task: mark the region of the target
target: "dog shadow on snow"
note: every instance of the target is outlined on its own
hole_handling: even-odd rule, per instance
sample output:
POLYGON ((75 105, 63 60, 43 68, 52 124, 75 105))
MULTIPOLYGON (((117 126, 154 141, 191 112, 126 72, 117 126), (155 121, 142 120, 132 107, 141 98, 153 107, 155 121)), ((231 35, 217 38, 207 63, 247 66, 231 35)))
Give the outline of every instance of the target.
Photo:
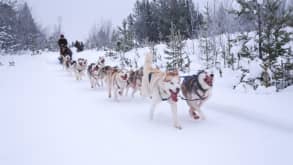
POLYGON ((289 121, 285 121, 277 118, 273 118, 256 112, 247 111, 247 110, 236 107, 226 105, 222 105, 213 103, 210 103, 206 105, 207 108, 212 111, 217 113, 221 113, 225 115, 229 115, 230 116, 235 117, 235 119, 239 119, 243 120, 252 124, 256 124, 261 125, 270 129, 293 134, 293 124, 289 121))

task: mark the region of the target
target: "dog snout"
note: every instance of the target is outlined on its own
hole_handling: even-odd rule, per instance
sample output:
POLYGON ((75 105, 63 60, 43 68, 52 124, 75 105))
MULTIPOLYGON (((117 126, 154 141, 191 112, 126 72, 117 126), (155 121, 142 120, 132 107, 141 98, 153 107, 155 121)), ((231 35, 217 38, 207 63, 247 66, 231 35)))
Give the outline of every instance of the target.
POLYGON ((214 74, 210 74, 210 75, 213 79, 214 75, 214 74))
POLYGON ((179 93, 180 89, 181 88, 176 88, 176 93, 179 93))

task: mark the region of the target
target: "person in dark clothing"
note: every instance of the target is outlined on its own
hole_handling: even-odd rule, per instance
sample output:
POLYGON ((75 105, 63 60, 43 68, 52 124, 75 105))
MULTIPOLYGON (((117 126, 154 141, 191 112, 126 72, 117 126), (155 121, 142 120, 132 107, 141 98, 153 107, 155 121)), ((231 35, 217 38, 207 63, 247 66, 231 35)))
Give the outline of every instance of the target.
POLYGON ((60 36, 60 40, 59 38, 58 43, 60 49, 63 47, 67 47, 68 42, 67 41, 67 40, 62 33, 60 36))
POLYGON ((66 49, 61 49, 67 47, 68 41, 67 43, 67 38, 66 40, 63 34, 62 35, 61 33, 60 38, 58 41, 58 45, 60 50, 60 54, 62 55, 65 53, 61 52, 66 49))
POLYGON ((83 51, 84 47, 83 43, 78 41, 76 41, 74 45, 74 47, 78 48, 77 49, 77 52, 79 52, 83 51))
POLYGON ((83 42, 80 42, 80 50, 83 51, 84 50, 84 46, 83 42))

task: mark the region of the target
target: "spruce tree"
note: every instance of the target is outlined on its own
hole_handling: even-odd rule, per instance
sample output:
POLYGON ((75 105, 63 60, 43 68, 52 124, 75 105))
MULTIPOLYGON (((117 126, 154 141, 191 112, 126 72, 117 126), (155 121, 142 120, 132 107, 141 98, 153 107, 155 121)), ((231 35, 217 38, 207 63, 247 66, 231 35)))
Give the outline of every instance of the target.
POLYGON ((249 60, 253 60, 254 59, 253 52, 253 48, 252 48, 246 44, 252 39, 248 36, 248 33, 246 32, 242 32, 237 38, 235 42, 237 42, 240 46, 241 47, 237 55, 238 57, 238 69, 241 68, 240 63, 241 59, 245 58, 245 59, 249 60))
POLYGON ((128 22, 126 21, 128 20, 124 20, 122 23, 122 26, 118 28, 120 36, 119 37, 117 44, 116 50, 119 51, 123 52, 124 53, 128 51, 134 47, 134 39, 132 33, 133 35, 132 31, 130 31, 128 22))
POLYGON ((165 51, 166 55, 168 55, 164 58, 167 60, 167 67, 169 64, 169 68, 167 68, 172 70, 176 69, 183 70, 184 64, 185 53, 183 50, 185 43, 183 40, 183 38, 179 31, 174 30, 176 29, 174 24, 171 24, 171 28, 170 29, 171 33, 169 37, 169 41, 167 44, 167 48, 165 51))
POLYGON ((17 13, 14 9, 14 5, 16 4, 10 3, 0 2, 0 49, 1 49, 7 52, 15 51, 17 48, 18 43, 17 41, 17 37, 15 34, 17 31, 15 23, 16 23, 17 19, 16 17, 17 13))
POLYGON ((263 48, 262 50, 263 42, 263 38, 262 34, 263 28, 263 17, 264 13, 263 6, 261 3, 256 0, 237 0, 238 4, 240 5, 240 9, 239 11, 235 11, 235 13, 237 13, 239 17, 243 16, 247 16, 245 18, 250 21, 253 21, 255 26, 254 28, 256 29, 257 33, 258 39, 256 40, 258 44, 258 54, 260 59, 264 58, 263 57, 263 48))
POLYGON ((21 42, 22 49, 28 50, 32 50, 36 49, 37 40, 40 32, 32 16, 30 8, 29 8, 27 3, 24 3, 24 4, 19 11, 17 19, 18 19, 17 23, 18 27, 18 31, 17 35, 19 38, 19 39, 21 42))
POLYGON ((285 28, 287 26, 287 22, 291 19, 292 19, 292 13, 290 10, 288 11, 281 10, 281 6, 282 2, 279 0, 266 0, 264 4, 265 13, 264 14, 264 19, 263 42, 263 49, 264 55, 263 62, 267 65, 268 69, 272 70, 274 72, 273 79, 274 77, 276 81, 277 80, 279 76, 276 76, 283 69, 280 69, 280 63, 278 63, 278 59, 284 59, 288 56, 289 52, 289 48, 286 48, 285 45, 289 43, 291 39, 290 36, 292 33, 286 31, 285 28))
POLYGON ((214 50, 214 43, 211 38, 211 21, 210 10, 208 4, 205 7, 205 19, 203 24, 201 27, 200 34, 201 38, 199 40, 199 47, 201 52, 200 57, 201 60, 206 69, 212 68, 214 63, 214 58, 213 54, 214 50))

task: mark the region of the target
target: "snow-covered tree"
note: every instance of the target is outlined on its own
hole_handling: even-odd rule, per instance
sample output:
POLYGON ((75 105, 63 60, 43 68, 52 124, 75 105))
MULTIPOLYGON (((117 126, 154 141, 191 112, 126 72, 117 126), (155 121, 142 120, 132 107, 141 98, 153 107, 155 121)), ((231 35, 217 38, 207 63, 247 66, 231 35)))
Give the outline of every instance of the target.
POLYGON ((258 36, 257 40, 256 40, 258 44, 258 54, 260 59, 264 58, 263 57, 263 52, 262 48, 263 42, 263 38, 262 34, 264 24, 263 22, 263 18, 264 12, 262 3, 256 0, 237 0, 237 1, 240 6, 240 10, 236 12, 240 17, 244 15, 247 20, 253 21, 255 28, 257 32, 257 36, 258 36))
POLYGON ((130 31, 130 27, 126 19, 122 22, 122 26, 118 28, 118 31, 119 35, 116 47, 116 50, 123 53, 128 51, 133 48, 134 48, 134 40, 132 31, 130 31))
POLYGON ((204 15, 205 17, 203 25, 201 26, 199 43, 199 47, 201 52, 200 57, 201 60, 206 68, 208 69, 213 67, 215 60, 214 56, 215 42, 213 35, 212 37, 213 30, 211 17, 210 8, 208 4, 208 2, 206 6, 205 5, 205 10, 204 15))
POLYGON ((112 38, 113 32, 114 28, 113 30, 112 23, 109 21, 101 21, 101 23, 99 24, 95 24, 92 28, 90 32, 89 36, 86 42, 87 47, 90 48, 96 48, 98 49, 106 47, 111 47, 112 38))
POLYGON ((252 47, 250 46, 252 45, 248 45, 248 43, 251 39, 251 36, 250 38, 247 32, 242 32, 237 38, 235 42, 239 43, 240 49, 237 55, 238 59, 238 65, 237 67, 238 69, 241 68, 240 63, 241 60, 245 58, 247 60, 253 60, 255 58, 253 52, 254 51, 252 47))
MULTIPOLYGON (((266 0, 264 6, 265 11, 264 12, 264 25, 265 25, 263 29, 263 50, 264 54, 263 59, 264 62, 270 70, 271 69, 276 74, 278 74, 277 71, 280 66, 280 63, 278 63, 278 58, 284 59, 288 56, 290 52, 289 49, 291 49, 285 46, 291 41, 292 37, 292 33, 287 32, 286 29, 285 29, 289 20, 292 19, 292 11, 287 11, 282 9, 282 1, 278 0, 266 0)), ((273 78, 275 77, 277 76, 273 76, 273 78)))
POLYGON ((183 70, 184 65, 185 63, 184 59, 186 58, 185 55, 186 55, 183 49, 185 45, 185 43, 183 40, 183 38, 179 31, 176 31, 175 25, 173 24, 171 24, 171 28, 170 29, 171 33, 169 37, 169 41, 167 44, 167 48, 165 51, 165 52, 167 56, 165 57, 167 61, 167 66, 170 68, 167 68, 172 70, 176 69, 183 70))
POLYGON ((158 43, 160 41, 168 41, 168 37, 171 33, 170 31, 171 23, 175 24, 177 32, 179 30, 181 34, 184 39, 194 37, 198 35, 199 26, 202 22, 202 15, 195 9, 194 4, 192 0, 151 0, 136 0, 133 13, 129 16, 132 16, 133 20, 133 28, 135 32, 135 38, 138 42, 144 44, 143 41, 149 41, 158 43))
POLYGON ((29 7, 27 3, 24 3, 17 13, 17 35, 22 49, 29 50, 35 50, 41 47, 39 40, 40 41, 45 40, 45 37, 41 32, 34 20, 31 13, 31 9, 29 7))
POLYGON ((0 49, 4 50, 5 51, 13 51, 16 49, 17 45, 17 37, 15 34, 17 30, 16 31, 16 27, 15 23, 17 19, 16 18, 16 14, 17 14, 14 8, 14 4, 12 3, 5 3, 1 1, 0 4, 0 49))
POLYGON ((57 24, 54 27, 53 31, 49 36, 47 40, 46 47, 51 51, 55 51, 59 50, 59 47, 57 43, 59 38, 62 33, 62 18, 60 17, 59 16, 57 24))

